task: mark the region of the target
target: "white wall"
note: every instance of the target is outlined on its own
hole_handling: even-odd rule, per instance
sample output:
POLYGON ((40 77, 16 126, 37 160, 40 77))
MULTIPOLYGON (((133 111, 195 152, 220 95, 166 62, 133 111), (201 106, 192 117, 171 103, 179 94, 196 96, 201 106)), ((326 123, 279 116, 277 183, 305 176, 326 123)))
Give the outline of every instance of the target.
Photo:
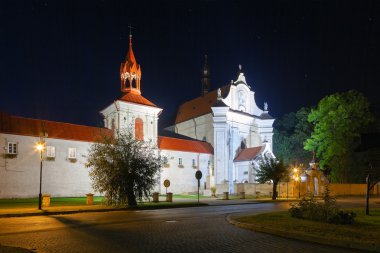
POLYGON ((202 178, 200 181, 200 191, 203 191, 205 182, 207 182, 207 178, 210 174, 210 169, 208 166, 208 162, 209 160, 211 165, 213 157, 211 154, 198 153, 186 152, 167 150, 161 150, 161 155, 167 157, 168 161, 169 167, 165 167, 161 169, 160 186, 160 192, 165 194, 165 188, 163 185, 164 180, 168 179, 171 183, 170 187, 168 188, 168 192, 171 192, 175 194, 188 193, 193 193, 197 191, 197 187, 198 185, 197 180, 195 177, 195 172, 199 169, 202 173, 202 178), (180 167, 178 163, 179 158, 183 158, 182 159, 183 168, 180 167), (197 167, 193 169, 192 163, 192 159, 195 159, 197 167))
MULTIPOLYGON (((40 164, 39 153, 35 150, 35 146, 39 139, 38 137, 34 137, 4 134, 0 134, 0 198, 12 198, 37 197, 39 193, 39 188, 40 164), (11 159, 5 157, 6 150, 2 148, 7 145, 7 141, 13 141, 18 143, 18 152, 17 157, 11 159)), ((84 142, 65 140, 46 138, 46 145, 55 146, 56 157, 54 161, 43 161, 42 184, 42 193, 49 193, 52 197, 69 196, 84 196, 88 193, 94 193, 88 173, 89 169, 85 167, 86 156, 91 143, 84 142), (77 162, 71 162, 67 159, 69 147, 77 149, 77 162)))

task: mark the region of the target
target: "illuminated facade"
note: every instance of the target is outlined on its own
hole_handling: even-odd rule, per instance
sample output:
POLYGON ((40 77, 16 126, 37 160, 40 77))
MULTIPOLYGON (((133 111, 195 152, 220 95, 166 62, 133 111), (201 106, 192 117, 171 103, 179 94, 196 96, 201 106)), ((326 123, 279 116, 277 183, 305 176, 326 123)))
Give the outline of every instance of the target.
POLYGON ((34 148, 35 143, 43 136, 46 146, 44 161, 42 191, 53 196, 83 196, 88 193, 96 193, 92 188, 88 170, 85 166, 89 148, 103 134, 111 135, 122 129, 131 128, 136 139, 150 141, 157 146, 159 151, 164 158, 164 164, 158 176, 156 191, 164 193, 163 181, 168 179, 172 182, 168 192, 179 193, 197 192, 196 170, 202 171, 201 190, 204 194, 210 194, 211 187, 216 186, 218 192, 228 191, 234 193, 234 183, 255 182, 255 166, 262 155, 268 154, 273 156, 271 147, 273 131, 272 126, 274 120, 268 113, 267 104, 263 111, 255 103, 254 93, 246 81, 241 68, 237 80, 217 90, 210 91, 209 70, 207 61, 202 72, 202 96, 182 104, 179 108, 175 124, 165 136, 158 136, 158 118, 163 110, 141 95, 141 67, 137 62, 132 49, 132 37, 130 37, 129 48, 125 59, 120 65, 120 75, 122 96, 101 111, 104 119, 104 128, 99 128, 66 123, 24 118, 0 113, 0 141, 4 146, 0 159, 0 198, 36 197, 38 193, 39 177, 39 157, 34 148))

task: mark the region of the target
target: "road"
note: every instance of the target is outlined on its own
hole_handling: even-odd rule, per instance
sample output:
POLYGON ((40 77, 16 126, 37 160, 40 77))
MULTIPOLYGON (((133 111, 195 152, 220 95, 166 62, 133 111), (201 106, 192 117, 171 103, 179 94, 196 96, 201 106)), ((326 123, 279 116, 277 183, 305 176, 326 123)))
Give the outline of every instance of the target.
POLYGON ((287 209, 288 203, 266 203, 264 204, 254 204, 198 207, 139 211, 122 211, 91 213, 83 213, 67 215, 44 216, 0 219, 0 244, 4 245, 17 246, 33 250, 38 253, 53 252, 57 253, 64 252, 92 253, 101 252, 216 252, 300 252, 304 253, 313 252, 360 252, 282 238, 239 228, 229 224, 226 220, 227 214, 238 215, 245 213, 256 213, 287 209))

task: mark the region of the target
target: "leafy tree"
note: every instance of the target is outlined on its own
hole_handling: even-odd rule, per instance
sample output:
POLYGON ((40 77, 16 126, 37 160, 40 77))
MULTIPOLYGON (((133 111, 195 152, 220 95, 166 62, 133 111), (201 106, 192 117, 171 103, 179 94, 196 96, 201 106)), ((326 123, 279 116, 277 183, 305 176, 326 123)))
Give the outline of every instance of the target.
POLYGON ((352 181, 352 175, 359 174, 355 170, 353 158, 353 152, 360 142, 360 135, 366 128, 373 118, 369 110, 369 103, 366 97, 354 90, 343 93, 338 93, 327 96, 320 101, 317 108, 312 110, 308 117, 308 121, 314 125, 314 129, 311 136, 305 143, 305 149, 311 151, 315 150, 320 165, 322 169, 327 167, 331 167, 331 177, 334 182, 347 182, 352 181))
POLYGON ((161 158, 156 149, 152 147, 151 143, 135 139, 131 131, 126 130, 118 133, 115 137, 103 136, 101 141, 92 145, 89 152, 88 160, 86 166, 90 168, 90 176, 94 189, 99 192, 105 194, 106 201, 108 205, 127 205, 132 207, 137 205, 136 198, 140 200, 144 197, 148 198, 156 182, 155 178, 162 164, 161 158))
POLYGON ((273 145, 274 152, 276 156, 282 158, 285 163, 299 162, 307 164, 311 160, 311 156, 310 152, 304 149, 304 142, 310 137, 312 130, 313 126, 308 120, 308 115, 310 112, 310 108, 302 108, 295 113, 294 112, 284 115, 280 120, 276 120, 274 128, 273 145))
POLYGON ((274 158, 269 158, 264 155, 256 175, 257 176, 257 180, 259 183, 263 183, 272 182, 273 184, 272 198, 274 201, 277 197, 277 185, 281 179, 283 179, 288 173, 287 167, 283 162, 282 160, 278 160, 274 158))

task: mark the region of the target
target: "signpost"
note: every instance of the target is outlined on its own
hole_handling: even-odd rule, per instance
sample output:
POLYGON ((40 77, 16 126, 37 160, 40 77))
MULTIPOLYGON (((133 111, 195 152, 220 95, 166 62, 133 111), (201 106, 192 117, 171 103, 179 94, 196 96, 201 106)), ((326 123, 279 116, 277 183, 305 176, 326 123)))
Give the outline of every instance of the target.
POLYGON ((167 189, 170 185, 170 180, 166 179, 165 181, 164 179, 164 185, 166 188, 166 195, 167 193, 167 189))
POLYGON ((199 192, 200 184, 200 180, 202 177, 202 173, 199 169, 197 172, 196 170, 195 176, 198 181, 198 205, 199 203, 199 192))

